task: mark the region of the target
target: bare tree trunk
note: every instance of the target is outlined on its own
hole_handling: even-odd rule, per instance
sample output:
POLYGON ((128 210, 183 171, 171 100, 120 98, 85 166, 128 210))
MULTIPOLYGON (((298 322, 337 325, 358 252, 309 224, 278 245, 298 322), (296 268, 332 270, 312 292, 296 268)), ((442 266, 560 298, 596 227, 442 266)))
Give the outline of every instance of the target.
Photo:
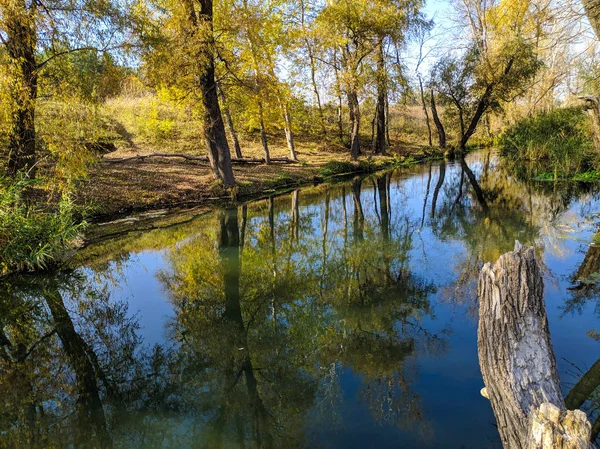
POLYGON ((584 96, 579 98, 585 101, 585 108, 588 114, 592 130, 592 134, 595 150, 600 153, 600 98, 595 96, 584 96))
POLYGON ((294 136, 292 128, 291 116, 290 114, 288 105, 287 104, 283 106, 283 111, 285 126, 285 132, 288 148, 290 152, 290 159, 296 161, 297 157, 295 149, 294 136))
POLYGON ((421 75, 419 73, 418 77, 419 81, 420 92, 422 104, 422 108, 425 115, 427 128, 428 130, 428 143, 431 148, 433 146, 432 141, 432 132, 431 128, 429 115, 427 110, 424 91, 423 86, 421 75))
POLYGON ((35 176, 36 149, 35 109, 38 90, 38 69, 35 56, 37 41, 36 18, 36 1, 28 9, 25 0, 17 0, 6 6, 0 6, 0 17, 4 16, 5 27, 7 35, 6 52, 12 69, 9 71, 11 80, 8 92, 11 100, 10 109, 10 126, 8 134, 8 148, 9 152, 8 169, 8 175, 14 175, 20 171, 28 172, 29 176, 35 176))
POLYGON ((351 155, 352 159, 356 160, 360 154, 360 143, 359 139, 360 123, 360 108, 356 92, 353 90, 348 93, 348 101, 350 112, 351 126, 350 143, 351 155))
POLYGON ((439 147, 443 149, 446 148, 446 135, 444 127, 438 115, 433 89, 431 92, 431 105, 433 120, 436 126, 438 132, 439 142, 439 147))
POLYGON ((341 86, 339 76, 339 70, 337 64, 337 49, 334 48, 334 70, 336 85, 338 96, 338 111, 337 111, 339 138, 341 144, 345 143, 344 142, 344 137, 343 114, 343 102, 341 92, 341 86))
POLYGON ((514 251, 501 256, 496 264, 485 264, 479 276, 478 295, 480 303, 478 337, 479 361, 488 397, 495 415, 502 444, 505 449, 524 449, 589 448, 590 426, 582 411, 564 413, 565 407, 550 337, 543 295, 543 279, 532 248, 524 248, 517 241, 514 251), (561 443, 569 440, 568 446, 561 443))
POLYGON ((212 167, 215 174, 223 183, 227 187, 232 187, 236 184, 232 168, 230 151, 226 136, 222 115, 218 100, 213 49, 214 40, 213 33, 213 0, 200 0, 200 12, 196 16, 195 7, 191 0, 186 0, 186 6, 189 12, 192 25, 196 28, 203 28, 207 26, 210 31, 209 38, 209 43, 204 51, 204 57, 201 62, 199 82, 202 93, 202 101, 204 108, 203 126, 205 139, 212 167))
POLYGON ((308 51, 309 58, 311 70, 311 81, 317 103, 320 121, 320 125, 322 133, 325 136, 327 133, 325 125, 324 113, 323 111, 320 94, 316 80, 316 67, 314 54, 313 49, 309 42, 306 38, 306 43, 308 51))
POLYGON ((374 150, 376 154, 384 154, 386 150, 386 117, 385 112, 386 90, 386 82, 385 61, 383 49, 383 40, 380 41, 377 47, 377 94, 376 117, 376 133, 374 150))
POLYGON ((270 158, 270 152, 269 150, 264 121, 264 112, 262 100, 258 100, 259 111, 259 115, 260 133, 265 159, 265 164, 268 165, 271 163, 270 158))
POLYGON ((389 110, 389 98, 387 94, 386 93, 385 106, 385 124, 386 134, 387 144, 389 148, 391 145, 390 133, 389 124, 389 119, 390 115, 389 110))
POLYGON ((223 91, 220 85, 218 85, 218 92, 222 107, 225 118, 225 123, 227 127, 232 140, 234 146, 234 150, 237 158, 243 158, 239 141, 237 133, 235 129, 234 125, 228 105, 227 105, 225 96, 223 91))
MULTIPOLYGON (((478 101, 477 106, 468 127, 460 139, 459 148, 465 151, 467 142, 475 132, 478 125, 483 115, 487 110, 489 108, 491 99, 496 86, 493 84, 488 84, 484 92, 478 101)), ((514 58, 510 58, 503 72, 504 76, 509 74, 514 64, 514 58)))

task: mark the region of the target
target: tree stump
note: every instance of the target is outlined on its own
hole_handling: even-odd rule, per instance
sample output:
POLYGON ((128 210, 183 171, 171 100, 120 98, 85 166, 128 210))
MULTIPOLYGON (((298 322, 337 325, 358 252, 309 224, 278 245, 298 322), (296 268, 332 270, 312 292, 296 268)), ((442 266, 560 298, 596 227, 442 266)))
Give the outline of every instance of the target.
POLYGON ((504 449, 529 449, 588 448, 590 425, 584 418, 587 427, 583 427, 579 420, 573 420, 571 415, 563 413, 565 407, 549 331, 543 295, 543 279, 532 248, 524 248, 517 241, 514 251, 501 256, 494 266, 489 263, 484 266, 479 277, 478 293, 480 304, 479 312, 478 345, 479 361, 486 389, 497 423, 504 449), (564 436, 563 431, 574 433, 573 429, 559 426, 565 420, 575 423, 577 434, 564 436), (581 440, 580 435, 587 433, 584 445, 563 445, 564 441, 572 442, 581 440))
POLYGON ((584 108, 588 114, 592 130, 592 134, 594 144, 596 151, 600 151, 600 97, 592 96, 581 96, 578 98, 584 102, 584 108))
POLYGON ((562 412, 556 405, 548 403, 544 403, 536 410, 532 412, 530 417, 527 441, 525 447, 528 449, 587 449, 590 445, 590 434, 591 426, 588 421, 585 413, 579 410, 562 412))

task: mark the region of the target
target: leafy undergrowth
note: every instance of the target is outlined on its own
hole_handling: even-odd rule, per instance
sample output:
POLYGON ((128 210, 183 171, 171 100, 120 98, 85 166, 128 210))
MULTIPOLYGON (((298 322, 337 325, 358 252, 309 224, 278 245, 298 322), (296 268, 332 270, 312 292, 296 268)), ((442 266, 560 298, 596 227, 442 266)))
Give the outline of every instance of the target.
POLYGON ((27 193, 42 181, 26 179, 21 179, 14 181, 7 178, 0 178, 0 276, 17 271, 44 269, 48 267, 67 250, 75 245, 86 225, 85 221, 81 219, 80 213, 81 209, 72 202, 68 195, 64 194, 52 208, 46 210, 27 201, 27 193))

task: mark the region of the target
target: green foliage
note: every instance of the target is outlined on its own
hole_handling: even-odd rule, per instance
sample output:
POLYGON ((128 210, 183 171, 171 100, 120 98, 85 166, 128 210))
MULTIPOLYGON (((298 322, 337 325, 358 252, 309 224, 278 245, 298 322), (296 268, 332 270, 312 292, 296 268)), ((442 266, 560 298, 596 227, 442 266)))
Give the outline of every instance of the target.
POLYGON ((538 167, 539 173, 550 170, 566 175, 575 172, 585 171, 594 167, 596 158, 593 147, 592 135, 587 117, 581 108, 562 108, 521 120, 503 132, 499 137, 498 141, 502 154, 516 160, 534 162, 538 167))
MULTIPOLYGON (((126 77, 126 70, 116 65, 113 57, 107 52, 101 53, 96 50, 88 50, 69 53, 57 59, 42 72, 39 81, 39 87, 43 96, 49 96, 53 98, 70 97, 76 97, 87 101, 98 102, 117 95, 121 92, 121 87, 126 77)), ((47 58, 51 57, 51 53, 43 56, 47 58)))
POLYGON ((328 161, 321 170, 320 173, 323 176, 330 176, 340 174, 351 173, 357 171, 357 166, 349 161, 328 161))
POLYGON ((52 210, 42 210, 28 203, 26 197, 40 181, 33 181, 29 179, 21 179, 14 181, 7 178, 0 178, 0 253, 0 276, 12 271, 45 269, 63 253, 74 245, 86 225, 85 221, 81 221, 77 218, 80 212, 67 194, 63 194, 60 200, 52 210))

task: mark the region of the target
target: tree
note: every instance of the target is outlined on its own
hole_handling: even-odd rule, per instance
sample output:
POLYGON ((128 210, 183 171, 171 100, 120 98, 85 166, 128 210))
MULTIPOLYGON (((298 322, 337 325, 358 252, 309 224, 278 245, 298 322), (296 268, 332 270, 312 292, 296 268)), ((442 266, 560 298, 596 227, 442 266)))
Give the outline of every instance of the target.
POLYGON ((329 47, 335 49, 334 54, 339 55, 339 73, 340 85, 347 98, 351 125, 350 140, 350 151, 353 159, 357 159, 360 153, 360 144, 359 137, 361 118, 359 96, 366 83, 366 66, 367 58, 376 53, 376 77, 378 105, 378 125, 379 133, 376 140, 381 144, 378 151, 385 150, 385 106, 386 94, 385 41, 402 42, 405 28, 410 25, 421 5, 421 1, 403 0, 363 0, 357 1, 338 0, 327 3, 316 19, 316 25, 329 47))
POLYGON ((215 73, 216 42, 214 27, 214 9, 213 0, 169 0, 163 5, 159 3, 157 8, 148 7, 146 14, 150 23, 143 37, 147 45, 144 59, 155 85, 172 87, 178 97, 191 102, 192 106, 201 112, 203 124, 203 133, 210 163, 215 178, 221 180, 226 187, 234 187, 235 180, 232 168, 230 148, 226 137, 225 126, 222 115, 215 73))
POLYGON ((459 12, 464 24, 470 27, 471 33, 468 39, 468 49, 457 57, 453 56, 441 58, 433 72, 434 84, 447 100, 456 107, 459 116, 460 134, 458 145, 461 150, 465 149, 468 142, 475 132, 479 123, 486 112, 500 109, 502 105, 515 100, 525 92, 529 82, 539 70, 542 64, 534 50, 534 44, 527 38, 525 25, 530 18, 529 2, 511 2, 503 0, 491 3, 485 0, 465 0, 460 4, 459 12))
POLYGON ((8 134, 8 173, 13 175, 21 171, 33 176, 35 172, 38 146, 36 140, 36 108, 38 96, 38 80, 43 70, 57 58, 77 51, 95 49, 105 50, 116 41, 115 36, 122 37, 126 31, 122 19, 128 7, 127 2, 120 2, 84 0, 54 0, 42 2, 37 0, 0 1, 0 58, 3 62, 0 75, 4 77, 8 94, 9 125, 8 134))
POLYGON ((431 80, 432 89, 437 91, 446 104, 452 105, 456 110, 458 115, 459 131, 459 141, 462 141, 465 134, 465 115, 474 100, 468 96, 473 93, 474 74, 478 57, 478 51, 476 46, 472 46, 465 55, 459 58, 451 56, 446 56, 440 59, 432 69, 431 80))
POLYGON ((445 129, 439 117, 435 100, 434 90, 431 90, 431 103, 430 101, 431 107, 433 120, 435 125, 438 132, 439 143, 439 147, 443 149, 446 147, 446 134, 445 129))

